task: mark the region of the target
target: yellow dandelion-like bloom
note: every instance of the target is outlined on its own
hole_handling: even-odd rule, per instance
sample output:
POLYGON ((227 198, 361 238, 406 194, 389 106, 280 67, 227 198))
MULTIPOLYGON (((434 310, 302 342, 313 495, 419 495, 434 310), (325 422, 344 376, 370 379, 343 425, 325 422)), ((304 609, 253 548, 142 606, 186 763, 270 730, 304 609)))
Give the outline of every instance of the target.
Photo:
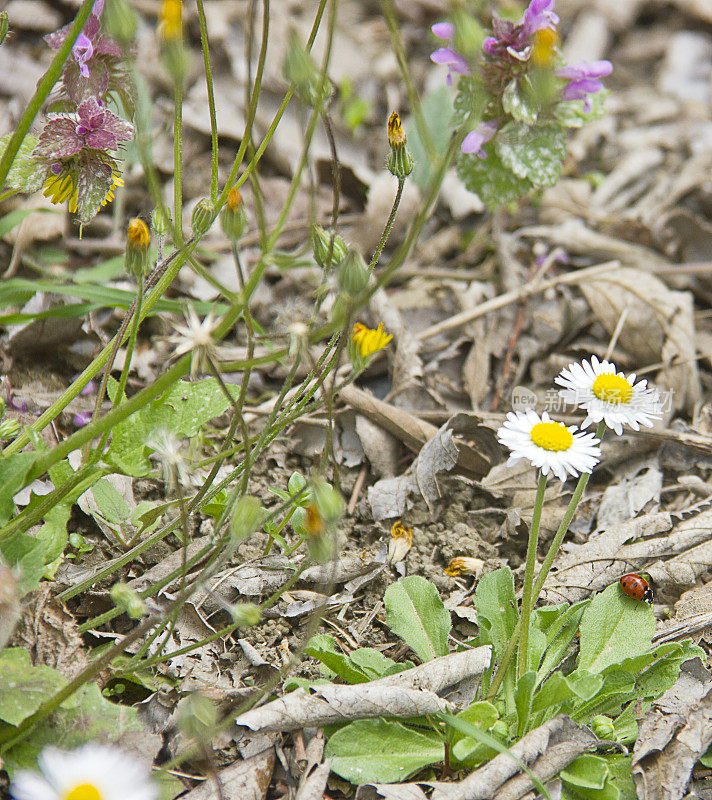
POLYGON ((391 537, 388 549, 388 560, 392 563, 396 563, 402 560, 410 549, 412 545, 413 536, 411 528, 405 526, 400 519, 392 525, 391 532, 391 537))
POLYGON ((388 119, 387 128, 388 139, 390 147, 398 147, 406 144, 406 136, 403 130, 400 117, 397 112, 393 111, 388 119))
POLYGON ((316 538, 322 535, 324 531, 325 525, 324 521, 316 505, 312 504, 306 507, 305 529, 309 536, 316 538))
POLYGON ((390 342, 393 337, 385 332, 383 323, 381 322, 376 329, 370 329, 361 323, 357 323, 353 326, 352 333, 352 339, 361 357, 366 358, 383 349, 390 342))
POLYGON ((163 0, 162 6, 159 18, 159 30, 162 37, 166 42, 171 42, 180 38, 182 31, 182 4, 181 0, 163 0))
POLYGON ((553 61, 558 40, 558 34, 554 29, 548 28, 544 28, 537 31, 533 34, 533 45, 531 58, 534 63, 543 67, 550 67, 553 61))
POLYGON ((132 218, 128 224, 126 233, 128 241, 132 247, 141 250, 147 250, 150 244, 150 232, 145 222, 139 218, 132 218))
MULTIPOLYGON (((54 204, 61 204, 67 201, 70 213, 77 213, 79 201, 79 188, 78 183, 79 173, 69 168, 57 174, 51 173, 46 180, 43 187, 43 194, 54 204)), ((115 188, 125 185, 118 170, 112 170, 112 183, 101 203, 102 207, 111 202, 115 197, 115 188)))

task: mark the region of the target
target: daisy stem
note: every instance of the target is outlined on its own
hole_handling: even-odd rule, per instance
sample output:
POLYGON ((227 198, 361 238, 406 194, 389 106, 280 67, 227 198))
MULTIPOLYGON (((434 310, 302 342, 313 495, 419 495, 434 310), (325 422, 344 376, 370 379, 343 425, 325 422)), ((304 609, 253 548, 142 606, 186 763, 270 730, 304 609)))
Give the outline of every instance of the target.
MULTIPOLYGON (((581 475, 568 506, 538 574, 533 589, 532 603, 536 603, 555 558, 559 550, 579 502, 592 473, 588 472, 581 475)), ((595 436, 601 441, 606 427, 602 420, 598 425, 595 436)))
POLYGON ((530 618, 533 605, 532 592, 540 523, 546 486, 547 476, 540 471, 528 541, 523 591, 521 605, 519 646, 517 668, 517 678, 521 677, 527 670, 528 664, 528 647, 530 618))
MULTIPOLYGON (((581 474, 571 499, 540 569, 532 589, 531 608, 536 604, 554 560, 562 543, 576 509, 585 489, 591 474, 590 472, 581 474)), ((522 616, 516 626, 506 650, 499 664, 487 694, 486 699, 496 696, 521 637, 523 626, 523 607, 522 616)), ((605 422, 601 421, 598 426, 596 433, 597 439, 601 440, 605 429, 605 422)))

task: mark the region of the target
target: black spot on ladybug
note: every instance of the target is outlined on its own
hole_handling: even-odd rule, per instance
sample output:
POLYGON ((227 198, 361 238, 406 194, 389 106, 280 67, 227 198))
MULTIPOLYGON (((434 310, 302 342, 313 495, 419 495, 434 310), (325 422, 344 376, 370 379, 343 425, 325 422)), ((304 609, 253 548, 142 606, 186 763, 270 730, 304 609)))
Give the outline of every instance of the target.
POLYGON ((643 600, 649 603, 653 603, 653 591, 648 581, 641 575, 634 573, 630 573, 623 576, 620 580, 620 584, 621 588, 626 595, 637 600, 643 600))

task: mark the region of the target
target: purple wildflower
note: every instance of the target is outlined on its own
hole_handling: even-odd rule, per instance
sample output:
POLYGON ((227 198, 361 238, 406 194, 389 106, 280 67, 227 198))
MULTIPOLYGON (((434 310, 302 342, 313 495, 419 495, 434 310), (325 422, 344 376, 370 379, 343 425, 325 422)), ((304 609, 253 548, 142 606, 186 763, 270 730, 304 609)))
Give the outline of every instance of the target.
POLYGON ((528 38, 537 31, 546 28, 554 28, 558 25, 560 18, 554 11, 555 0, 532 0, 525 11, 524 16, 520 23, 523 24, 525 32, 528 38))
POLYGON ((91 97, 80 104, 76 114, 70 113, 50 114, 39 139, 39 143, 33 154, 55 162, 75 155, 86 148, 105 151, 116 151, 120 143, 130 141, 133 136, 133 125, 114 114, 102 105, 96 98, 91 97))
POLYGON ((471 74, 470 69, 464 57, 452 48, 449 45, 454 36, 455 32, 454 25, 446 22, 434 24, 431 29, 435 36, 439 38, 447 41, 448 47, 442 47, 433 52, 430 57, 433 62, 439 64, 445 64, 448 68, 447 83, 450 87, 453 82, 453 73, 466 76, 471 74))
POLYGON ((596 93, 603 88, 603 83, 598 79, 609 75, 612 71, 612 63, 607 60, 601 60, 594 62, 580 62, 563 67, 556 72, 557 76, 569 81, 567 85, 562 92, 562 99, 567 100, 574 100, 583 99, 585 109, 589 111, 591 104, 589 95, 596 93))
POLYGON ((83 427, 87 425, 91 420, 92 416, 91 412, 77 412, 74 417, 74 423, 76 427, 83 427))
POLYGON ((472 132, 466 136, 462 143, 461 148, 462 152, 468 154, 474 153, 480 158, 484 159, 487 156, 483 149, 483 145, 493 138, 498 128, 498 123, 493 120, 480 123, 472 132))

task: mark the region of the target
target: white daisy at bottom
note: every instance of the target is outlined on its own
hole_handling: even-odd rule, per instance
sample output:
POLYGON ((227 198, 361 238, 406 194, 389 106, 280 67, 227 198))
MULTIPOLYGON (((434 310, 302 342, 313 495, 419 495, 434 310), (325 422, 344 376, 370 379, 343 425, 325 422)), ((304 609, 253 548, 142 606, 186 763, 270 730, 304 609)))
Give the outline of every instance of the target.
POLYGON ((63 751, 53 747, 46 747, 39 756, 38 763, 40 773, 19 770, 11 784, 11 797, 15 800, 154 800, 158 797, 156 787, 151 783, 148 769, 138 760, 115 747, 90 743, 72 751, 63 751))
POLYGON ((575 426, 568 427, 551 419, 546 411, 540 416, 530 409, 523 412, 509 412, 503 424, 497 432, 497 437, 500 442, 511 450, 508 465, 522 459, 527 459, 534 466, 540 469, 545 476, 551 473, 564 482, 569 476, 576 477, 582 473, 590 473, 600 459, 600 443, 593 433, 580 432, 575 426))
POLYGON ((587 415, 581 427, 602 421, 619 435, 623 433, 623 426, 627 425, 637 431, 641 425, 652 427, 655 419, 662 418, 659 391, 648 387, 646 379, 636 382, 636 375, 618 372, 614 364, 608 361, 600 361, 593 355, 590 361, 585 360, 580 363, 572 363, 555 378, 555 382, 560 386, 559 395, 567 402, 586 410, 587 415))

